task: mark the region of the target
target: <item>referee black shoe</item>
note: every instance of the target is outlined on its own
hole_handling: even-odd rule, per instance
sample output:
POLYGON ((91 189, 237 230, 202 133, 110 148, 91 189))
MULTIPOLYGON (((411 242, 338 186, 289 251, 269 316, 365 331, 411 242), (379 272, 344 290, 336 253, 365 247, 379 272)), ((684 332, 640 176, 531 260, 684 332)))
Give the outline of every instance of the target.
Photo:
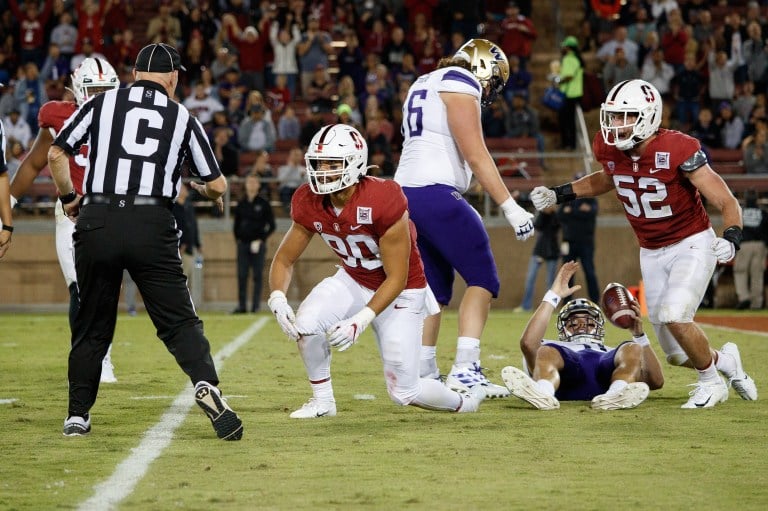
POLYGON ((219 389, 205 381, 199 381, 195 387, 195 401, 210 419, 219 439, 230 441, 238 440, 242 439, 243 429, 242 421, 238 416, 229 406, 221 395, 219 389))
POLYGON ((63 435, 68 437, 73 436, 84 436, 91 432, 91 424, 89 414, 85 414, 85 417, 77 416, 70 416, 65 420, 63 430, 63 435))

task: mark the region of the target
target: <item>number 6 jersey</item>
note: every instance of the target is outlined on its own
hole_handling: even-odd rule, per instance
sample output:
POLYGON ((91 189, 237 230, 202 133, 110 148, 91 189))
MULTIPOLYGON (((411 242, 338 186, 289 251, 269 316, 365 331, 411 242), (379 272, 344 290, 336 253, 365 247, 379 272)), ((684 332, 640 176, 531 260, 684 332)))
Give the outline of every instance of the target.
POLYGON ((605 173, 612 178, 618 199, 623 203, 626 215, 637 237, 641 247, 651 249, 661 248, 678 242, 687 237, 708 229, 711 225, 698 191, 685 175, 707 164, 706 157, 702 151, 698 140, 685 134, 660 128, 657 134, 647 145, 641 157, 633 159, 615 147, 605 144, 602 134, 598 132, 593 141, 593 150, 605 173))
MULTIPOLYGON (((350 200, 340 212, 336 211, 327 195, 314 194, 306 183, 299 187, 292 198, 291 214, 293 221, 313 233, 317 233, 341 260, 346 271, 357 283, 369 289, 378 289, 385 277, 379 246, 379 240, 391 226, 401 219, 407 208, 407 201, 398 183, 373 177, 364 177, 358 184, 355 192, 350 200)), ((409 221, 411 245, 408 280, 405 289, 419 289, 427 286, 423 267, 416 243, 416 232, 413 223, 409 221)))

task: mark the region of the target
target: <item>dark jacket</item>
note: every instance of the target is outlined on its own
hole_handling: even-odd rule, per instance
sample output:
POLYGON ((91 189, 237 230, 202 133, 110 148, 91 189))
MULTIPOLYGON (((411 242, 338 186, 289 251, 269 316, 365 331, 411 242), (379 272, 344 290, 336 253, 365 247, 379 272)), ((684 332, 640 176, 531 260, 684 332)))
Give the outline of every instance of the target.
POLYGON ((559 241, 558 236, 560 228, 559 222, 555 213, 550 213, 538 212, 534 220, 534 224, 536 235, 536 241, 532 255, 540 257, 546 260, 558 259, 560 255, 559 241))
POLYGON ((183 253, 190 255, 194 254, 195 249, 200 249, 201 246, 197 221, 193 202, 188 199, 182 204, 176 202, 173 207, 172 212, 176 220, 177 226, 180 232, 179 245, 183 253))
POLYGON ((558 211, 557 216, 563 231, 563 240, 571 242, 585 242, 594 243, 594 238, 598 208, 597 200, 593 198, 579 198, 572 201, 562 204, 558 211), (590 204, 590 211, 581 211, 582 204, 590 204))
POLYGON ((245 195, 238 202, 234 212, 234 228, 233 230, 235 237, 238 241, 249 242, 256 240, 260 240, 264 241, 276 230, 276 225, 273 211, 268 201, 257 195, 254 200, 250 201, 245 195))

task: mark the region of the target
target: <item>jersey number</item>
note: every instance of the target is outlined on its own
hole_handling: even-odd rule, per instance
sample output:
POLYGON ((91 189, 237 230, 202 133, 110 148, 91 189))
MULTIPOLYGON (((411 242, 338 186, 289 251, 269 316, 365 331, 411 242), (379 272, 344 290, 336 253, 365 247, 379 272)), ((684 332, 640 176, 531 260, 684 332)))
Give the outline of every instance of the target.
POLYGON ((423 108, 414 104, 419 100, 425 100, 427 95, 427 90, 423 89, 415 90, 409 98, 407 106, 407 113, 408 137, 420 136, 423 130, 423 108))
POLYGON ((382 267, 382 262, 379 257, 379 248, 376 242, 372 237, 363 234, 359 235, 348 235, 346 239, 330 234, 322 233, 321 236, 329 247, 337 253, 344 261, 345 265, 352 268, 360 266, 365 269, 372 270, 382 267), (364 247, 375 257, 371 258, 363 255, 362 247, 364 247))
POLYGON ((672 216, 671 206, 661 203, 668 197, 666 185, 657 179, 650 177, 643 177, 637 178, 626 175, 614 175, 613 178, 617 193, 622 199, 626 212, 634 217, 661 218, 672 216))

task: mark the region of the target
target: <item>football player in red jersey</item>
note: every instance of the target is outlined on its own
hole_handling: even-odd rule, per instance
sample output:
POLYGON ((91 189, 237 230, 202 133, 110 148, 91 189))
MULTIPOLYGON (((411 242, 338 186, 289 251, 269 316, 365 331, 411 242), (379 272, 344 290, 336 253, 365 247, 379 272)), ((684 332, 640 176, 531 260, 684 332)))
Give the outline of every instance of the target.
POLYGON ((756 384, 744 371, 737 346, 730 342, 717 351, 711 348, 706 334, 693 320, 717 264, 732 260, 742 238, 742 215, 738 202, 720 176, 710 167, 698 141, 682 132, 660 128, 662 113, 662 99, 657 89, 645 80, 624 80, 613 87, 601 107, 600 118, 601 132, 594 137, 593 152, 603 168, 576 181, 552 188, 538 187, 531 192, 531 199, 538 210, 579 197, 600 195, 614 189, 640 244, 640 262, 650 320, 670 364, 695 368, 698 372, 698 381, 683 408, 709 408, 728 399, 728 387, 717 371, 721 371, 744 400, 757 400, 756 384), (701 200, 702 196, 721 212, 726 230, 717 238, 701 200))
POLYGON ((410 405, 432 410, 467 412, 476 411, 485 394, 482 388, 466 393, 457 393, 436 380, 419 378, 419 361, 424 318, 428 312, 437 312, 437 303, 428 287, 416 243, 416 231, 408 216, 406 198, 397 182, 366 176, 368 151, 366 141, 355 128, 342 124, 324 126, 313 137, 305 156, 308 179, 293 195, 291 207, 292 224, 279 246, 270 269, 269 282, 272 291, 268 303, 284 332, 297 343, 313 392, 313 398, 291 414, 290 418, 312 418, 337 415, 330 373, 331 347, 344 351, 353 345, 368 325, 372 325, 383 363, 387 390, 391 399, 398 405, 410 405), (318 284, 303 301, 295 315, 285 296, 295 264, 317 233, 343 263, 338 271, 318 284))
MULTIPOLYGON (((86 58, 72 74, 72 92, 75 101, 49 101, 42 106, 38 115, 39 131, 31 148, 23 160, 11 184, 11 197, 16 198, 24 195, 38 175, 48 165, 48 152, 55 137, 70 116, 77 110, 78 106, 93 96, 110 89, 119 87, 120 83, 116 71, 106 60, 99 58, 86 58)), ((70 303, 69 312, 70 328, 79 307, 79 299, 75 273, 73 235, 75 223, 66 216, 60 202, 56 200, 55 209, 56 231, 56 249, 61 268, 70 293, 70 303)), ((70 158, 70 172, 73 184, 78 195, 82 195, 82 184, 88 163, 86 156, 88 149, 84 144, 80 154, 70 158)), ((112 383, 116 381, 111 362, 111 346, 102 363, 101 382, 112 383)))

